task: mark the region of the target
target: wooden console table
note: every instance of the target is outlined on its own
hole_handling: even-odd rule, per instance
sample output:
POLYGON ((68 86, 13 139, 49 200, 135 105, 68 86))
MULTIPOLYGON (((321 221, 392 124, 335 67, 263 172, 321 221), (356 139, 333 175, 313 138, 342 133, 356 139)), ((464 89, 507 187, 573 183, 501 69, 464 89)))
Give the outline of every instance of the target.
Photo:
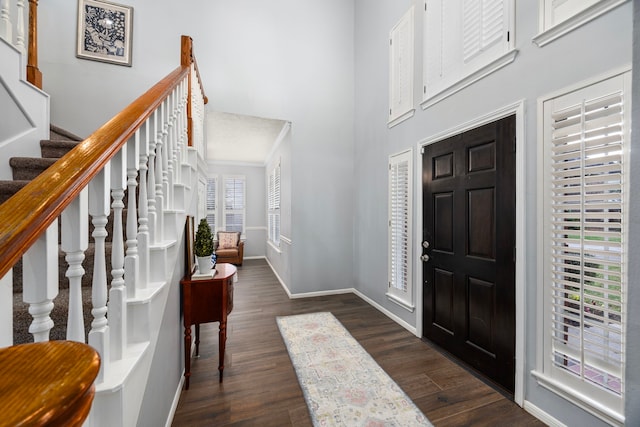
POLYGON ((219 382, 223 381, 224 358, 226 339, 227 316, 233 310, 233 284, 237 268, 231 264, 221 263, 214 267, 217 271, 212 279, 192 280, 191 275, 185 276, 181 281, 184 324, 185 389, 189 388, 191 358, 191 326, 195 324, 195 334, 196 356, 199 356, 200 330, 200 324, 210 322, 220 322, 219 331, 219 382))

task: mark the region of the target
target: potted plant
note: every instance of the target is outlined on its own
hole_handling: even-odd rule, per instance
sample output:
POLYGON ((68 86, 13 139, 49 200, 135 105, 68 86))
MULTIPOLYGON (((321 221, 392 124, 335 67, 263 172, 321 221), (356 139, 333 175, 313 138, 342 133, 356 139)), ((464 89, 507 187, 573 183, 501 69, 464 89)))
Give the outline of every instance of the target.
POLYGON ((212 267, 212 262, 211 257, 214 247, 211 229, 205 218, 200 220, 196 233, 194 245, 194 251, 197 258, 198 267, 200 274, 208 273, 212 267))

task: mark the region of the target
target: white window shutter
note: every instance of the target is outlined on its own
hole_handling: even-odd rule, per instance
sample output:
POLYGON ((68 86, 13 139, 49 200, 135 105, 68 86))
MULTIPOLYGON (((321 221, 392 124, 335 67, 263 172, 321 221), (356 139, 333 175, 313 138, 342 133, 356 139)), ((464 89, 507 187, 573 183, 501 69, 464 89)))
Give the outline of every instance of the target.
POLYGON ((211 228, 214 234, 217 229, 217 177, 211 177, 207 179, 206 198, 206 214, 207 222, 211 228))
POLYGON ((626 267, 628 174, 626 162, 630 110, 627 76, 618 76, 544 102, 543 106, 545 137, 544 231, 543 236, 545 272, 545 350, 544 373, 615 411, 621 411, 624 391, 625 347, 622 340, 625 335, 625 298, 627 286, 626 267))
POLYGON ((224 182, 225 191, 224 195, 225 199, 224 206, 224 229, 227 231, 239 231, 244 236, 245 208, 245 177, 241 176, 233 176, 231 177, 225 177, 224 182))
POLYGON ((411 260, 412 224, 411 208, 412 190, 412 178, 411 173, 412 151, 407 151, 390 157, 389 166, 389 229, 388 233, 389 245, 389 287, 388 294, 396 300, 402 302, 404 306, 412 307, 412 264, 411 260))
POLYGON ((413 60, 414 40, 414 19, 413 6, 407 12, 390 32, 390 52, 389 56, 390 66, 390 80, 389 84, 390 94, 389 121, 399 118, 413 109, 413 72, 414 64, 413 60))
POLYGON ((602 0, 544 0, 545 14, 545 21, 547 28, 558 24, 572 17, 587 8, 597 3, 602 0))

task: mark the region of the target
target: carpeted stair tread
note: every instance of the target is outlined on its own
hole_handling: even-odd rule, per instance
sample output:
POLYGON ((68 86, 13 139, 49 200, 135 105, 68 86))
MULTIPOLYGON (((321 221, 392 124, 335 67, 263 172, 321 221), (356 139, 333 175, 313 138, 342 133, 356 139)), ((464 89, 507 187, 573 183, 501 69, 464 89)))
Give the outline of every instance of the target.
POLYGON ((79 143, 77 141, 69 140, 41 140, 40 143, 41 150, 41 154, 43 158, 61 158, 77 145, 79 143))
POLYGON ((49 136, 51 140, 59 140, 78 141, 82 141, 83 138, 72 133, 64 129, 54 125, 50 125, 50 136, 49 136))
POLYGON ((8 160, 13 171, 13 180, 32 180, 58 160, 54 158, 43 158, 21 157, 14 157, 8 160))
POLYGON ((29 183, 29 180, 0 180, 0 204, 3 203, 29 183))

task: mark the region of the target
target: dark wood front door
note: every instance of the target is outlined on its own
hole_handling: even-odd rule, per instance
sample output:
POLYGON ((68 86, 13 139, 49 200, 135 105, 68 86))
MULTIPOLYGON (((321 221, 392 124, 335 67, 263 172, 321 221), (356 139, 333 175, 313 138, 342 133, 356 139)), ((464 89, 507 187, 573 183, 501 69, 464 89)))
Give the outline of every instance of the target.
POLYGON ((515 116, 511 116, 424 147, 423 158, 423 268, 423 336, 441 347, 470 366, 507 391, 513 393, 515 369, 515 116))

